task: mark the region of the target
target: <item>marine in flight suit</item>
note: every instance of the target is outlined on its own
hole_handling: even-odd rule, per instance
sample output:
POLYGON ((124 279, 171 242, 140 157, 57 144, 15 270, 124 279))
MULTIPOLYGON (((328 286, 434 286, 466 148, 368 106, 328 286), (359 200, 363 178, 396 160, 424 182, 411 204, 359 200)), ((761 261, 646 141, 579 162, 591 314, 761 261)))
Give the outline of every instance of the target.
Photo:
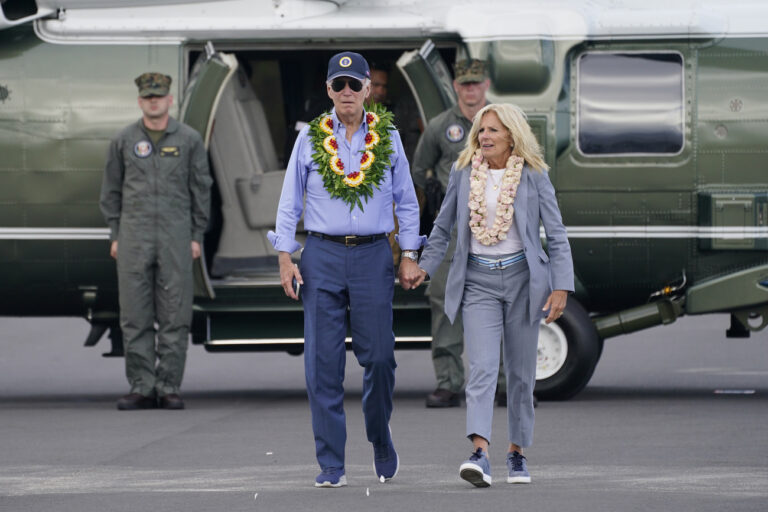
POLYGON ((159 407, 173 409, 185 408, 179 392, 185 365, 189 329, 192 317, 193 283, 193 259, 200 256, 203 234, 208 222, 211 180, 206 150, 199 132, 167 115, 173 98, 169 94, 171 78, 159 73, 145 73, 136 79, 143 117, 120 132, 111 142, 102 185, 100 207, 110 229, 111 253, 117 260, 120 312, 120 322, 125 344, 126 374, 131 387, 129 394, 118 400, 118 409, 125 410, 159 407))

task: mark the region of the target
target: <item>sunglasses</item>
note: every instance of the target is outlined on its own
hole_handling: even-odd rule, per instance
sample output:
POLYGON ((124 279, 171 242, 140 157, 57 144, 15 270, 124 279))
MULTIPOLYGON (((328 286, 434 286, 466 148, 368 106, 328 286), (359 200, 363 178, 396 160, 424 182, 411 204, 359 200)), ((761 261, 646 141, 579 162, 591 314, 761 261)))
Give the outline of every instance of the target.
POLYGON ((360 92, 363 87, 363 83, 357 79, 351 78, 335 78, 331 83, 331 87, 334 92, 341 92, 348 85, 353 92, 360 92))

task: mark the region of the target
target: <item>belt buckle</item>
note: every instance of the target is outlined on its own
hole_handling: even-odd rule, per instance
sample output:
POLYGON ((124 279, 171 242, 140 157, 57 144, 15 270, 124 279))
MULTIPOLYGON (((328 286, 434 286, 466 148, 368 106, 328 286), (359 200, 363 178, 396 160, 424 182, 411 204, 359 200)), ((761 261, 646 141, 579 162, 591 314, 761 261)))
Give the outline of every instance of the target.
POLYGON ((356 235, 345 235, 345 246, 349 247, 350 246, 354 246, 358 245, 353 241, 356 239, 356 235))

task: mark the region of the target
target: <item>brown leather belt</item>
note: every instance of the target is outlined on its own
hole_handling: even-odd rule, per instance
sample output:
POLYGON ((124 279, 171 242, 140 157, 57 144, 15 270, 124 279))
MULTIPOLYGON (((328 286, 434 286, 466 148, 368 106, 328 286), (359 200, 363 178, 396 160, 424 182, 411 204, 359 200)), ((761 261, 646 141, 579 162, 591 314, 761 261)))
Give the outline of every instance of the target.
POLYGON ((349 247, 361 245, 373 242, 382 239, 387 238, 387 234, 378 234, 362 236, 354 235, 328 235, 321 233, 311 231, 307 233, 312 236, 342 244, 349 247))

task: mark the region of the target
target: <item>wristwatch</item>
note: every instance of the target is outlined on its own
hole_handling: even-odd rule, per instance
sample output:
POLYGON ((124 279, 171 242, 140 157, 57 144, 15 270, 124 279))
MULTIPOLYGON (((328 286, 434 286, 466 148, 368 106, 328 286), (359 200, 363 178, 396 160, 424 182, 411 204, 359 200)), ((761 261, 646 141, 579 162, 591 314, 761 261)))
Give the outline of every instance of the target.
POLYGON ((401 256, 409 259, 415 262, 419 261, 418 260, 418 251, 412 250, 405 250, 401 252, 401 256))

